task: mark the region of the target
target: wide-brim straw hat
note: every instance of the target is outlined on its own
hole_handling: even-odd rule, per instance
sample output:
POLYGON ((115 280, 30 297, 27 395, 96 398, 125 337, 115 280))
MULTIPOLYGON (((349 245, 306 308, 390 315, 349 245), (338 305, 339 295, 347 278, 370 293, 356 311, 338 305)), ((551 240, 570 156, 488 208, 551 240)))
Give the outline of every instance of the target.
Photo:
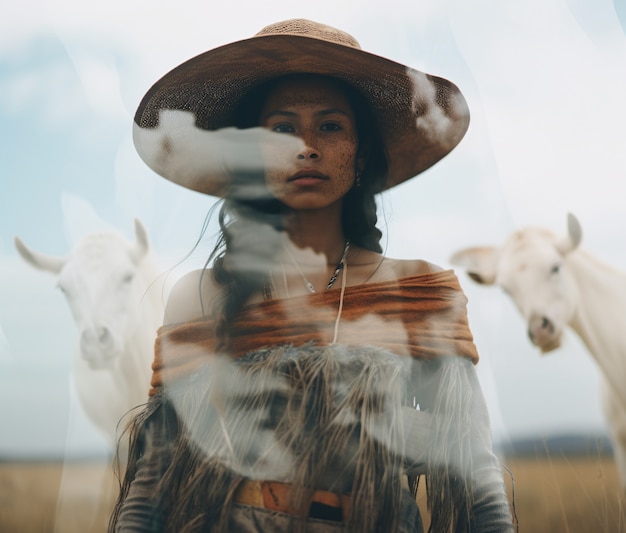
POLYGON ((395 186, 423 172, 447 155, 462 139, 469 125, 469 108, 458 87, 448 80, 422 72, 362 50, 358 42, 351 35, 329 26, 303 19, 294 19, 269 25, 251 38, 231 43, 205 52, 183 63, 166 74, 153 85, 142 100, 135 115, 133 137, 138 153, 150 168, 169 180, 196 191, 222 197, 228 192, 229 174, 237 163, 216 161, 233 143, 250 141, 250 137, 238 135, 244 131, 234 129, 234 113, 245 95, 254 87, 267 80, 290 74, 307 73, 334 77, 349 83, 362 93, 371 108, 385 146, 389 165, 385 189, 395 186))

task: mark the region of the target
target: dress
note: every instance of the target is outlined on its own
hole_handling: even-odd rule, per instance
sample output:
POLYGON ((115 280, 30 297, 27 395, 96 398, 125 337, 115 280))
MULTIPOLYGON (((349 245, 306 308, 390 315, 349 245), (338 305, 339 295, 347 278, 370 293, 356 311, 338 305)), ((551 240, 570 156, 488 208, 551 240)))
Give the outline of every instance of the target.
POLYGON ((422 532, 422 520, 409 490, 425 473, 437 524, 459 531, 514 531, 499 462, 492 451, 488 413, 474 369, 478 357, 467 322, 466 299, 452 270, 345 288, 335 344, 340 289, 306 296, 265 302, 245 307, 233 322, 230 356, 216 356, 211 321, 205 319, 161 328, 157 337, 150 403, 136 425, 137 439, 118 510, 115 532, 164 531, 172 504, 167 495, 177 490, 195 496, 207 489, 209 496, 194 508, 203 510, 205 523, 220 524, 226 531, 363 531, 422 532), (292 494, 297 509, 316 489, 350 496, 350 511, 340 520, 296 519, 284 513, 239 503, 237 495, 243 480, 270 480, 301 488, 292 494), (180 450, 196 459, 178 461, 180 450), (184 469, 185 475, 172 473, 184 469))

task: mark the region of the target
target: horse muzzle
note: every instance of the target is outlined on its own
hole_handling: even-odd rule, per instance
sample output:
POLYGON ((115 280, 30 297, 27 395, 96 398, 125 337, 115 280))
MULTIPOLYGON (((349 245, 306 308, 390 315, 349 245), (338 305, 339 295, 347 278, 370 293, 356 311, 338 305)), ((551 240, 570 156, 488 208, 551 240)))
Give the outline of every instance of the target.
POLYGON ((562 329, 556 326, 554 322, 549 318, 543 315, 534 315, 529 319, 528 326, 528 334, 529 338, 533 344, 541 349, 542 353, 547 353, 560 347, 562 334, 562 329))
POLYGON ((89 365, 94 370, 106 368, 119 356, 120 352, 119 346, 111 330, 105 326, 101 326, 93 329, 84 329, 80 338, 80 350, 81 356, 89 365))

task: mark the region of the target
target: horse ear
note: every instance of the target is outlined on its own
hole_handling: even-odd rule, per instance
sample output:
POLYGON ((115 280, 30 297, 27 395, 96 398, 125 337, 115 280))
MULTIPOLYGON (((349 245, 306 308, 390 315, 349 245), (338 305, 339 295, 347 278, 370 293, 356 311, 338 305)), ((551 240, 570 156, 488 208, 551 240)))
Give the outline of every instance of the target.
POLYGON ((150 247, 149 241, 146 228, 141 221, 137 218, 134 219, 135 235, 135 245, 132 251, 133 260, 137 263, 146 255, 150 247))
POLYGON ((582 229, 580 223, 575 215, 569 212, 567 217, 568 235, 562 239, 557 244, 557 248, 562 254, 566 254, 578 247, 582 239, 582 229))
POLYGON ((482 247, 473 247, 462 249, 454 253, 449 260, 452 265, 463 267, 466 271, 467 275, 474 281, 479 284, 492 285, 495 281, 495 275, 498 256, 498 248, 484 246, 482 247))
POLYGON ((66 263, 66 258, 47 255, 35 251, 29 248, 16 236, 14 238, 14 243, 17 250, 23 259, 34 267, 38 269, 50 272, 54 274, 58 274, 66 263))

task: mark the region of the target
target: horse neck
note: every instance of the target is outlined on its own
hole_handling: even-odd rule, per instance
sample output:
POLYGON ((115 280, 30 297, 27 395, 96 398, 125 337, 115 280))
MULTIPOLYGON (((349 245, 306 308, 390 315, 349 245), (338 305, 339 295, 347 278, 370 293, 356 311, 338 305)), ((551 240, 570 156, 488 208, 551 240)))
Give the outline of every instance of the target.
POLYGON ((575 279, 579 293, 579 300, 575 314, 570 325, 579 336, 606 375, 611 376, 623 383, 626 376, 626 344, 624 312, 626 308, 626 275, 603 263, 585 251, 577 250, 570 254, 567 261, 568 267, 575 279))
POLYGON ((146 308, 145 311, 149 313, 149 319, 142 321, 151 327, 160 326, 163 318, 164 303, 166 295, 164 292, 165 286, 165 276, 152 255, 148 255, 141 264, 140 268, 141 280, 137 285, 139 294, 137 295, 141 300, 141 306, 146 308))
POLYGON ((150 377, 156 331, 162 322, 164 309, 163 276, 153 257, 148 256, 142 262, 137 273, 138 277, 135 287, 135 297, 138 302, 137 315, 130 329, 131 333, 126 340, 125 354, 133 356, 122 358, 119 363, 128 379, 128 383, 135 385, 137 377, 143 380, 150 377))

